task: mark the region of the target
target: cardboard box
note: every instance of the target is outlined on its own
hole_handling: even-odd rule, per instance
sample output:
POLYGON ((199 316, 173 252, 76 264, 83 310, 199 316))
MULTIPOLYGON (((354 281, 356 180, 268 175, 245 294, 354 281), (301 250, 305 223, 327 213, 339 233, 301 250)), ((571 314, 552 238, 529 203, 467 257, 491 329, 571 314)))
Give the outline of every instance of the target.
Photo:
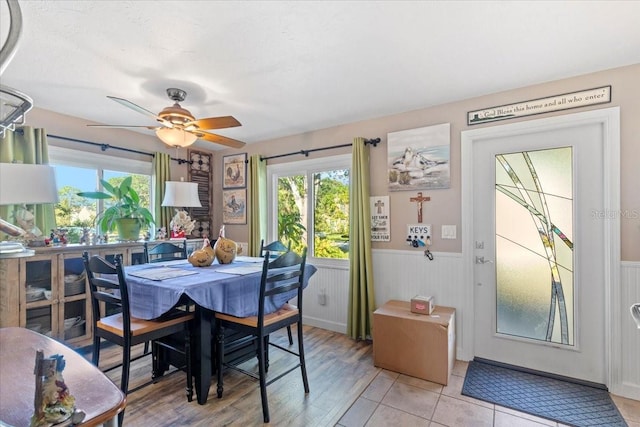
POLYGON ((390 300, 373 313, 373 342, 374 362, 375 366, 437 383, 447 385, 455 359, 455 308, 436 306, 431 315, 416 314, 411 312, 411 304, 407 301, 390 300))
POLYGON ((424 314, 428 315, 432 314, 434 307, 434 300, 432 296, 419 296, 417 295, 411 299, 411 313, 424 314))

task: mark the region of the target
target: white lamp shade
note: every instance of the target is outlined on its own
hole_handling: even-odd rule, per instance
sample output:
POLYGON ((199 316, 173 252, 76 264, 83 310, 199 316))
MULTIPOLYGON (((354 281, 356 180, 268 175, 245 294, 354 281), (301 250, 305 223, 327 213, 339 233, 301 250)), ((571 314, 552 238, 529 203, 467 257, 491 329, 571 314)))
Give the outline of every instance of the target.
POLYGON ((191 145, 197 140, 197 136, 193 133, 187 132, 181 129, 164 127, 162 127, 156 130, 156 136, 166 144, 175 147, 186 147, 191 145))
POLYGON ((202 207, 198 194, 198 183, 188 182, 165 181, 165 194, 162 202, 162 206, 177 207, 202 207))
POLYGON ((55 172, 53 167, 46 165, 23 164, 17 163, 0 163, 0 205, 29 204, 58 203, 58 194, 56 185, 55 172))

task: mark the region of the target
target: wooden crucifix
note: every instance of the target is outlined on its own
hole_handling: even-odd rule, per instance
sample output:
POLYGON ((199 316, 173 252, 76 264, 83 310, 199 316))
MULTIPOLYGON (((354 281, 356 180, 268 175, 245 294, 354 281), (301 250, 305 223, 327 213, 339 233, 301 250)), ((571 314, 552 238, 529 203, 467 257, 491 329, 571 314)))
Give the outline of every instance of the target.
POLYGON ((411 197, 410 200, 412 202, 417 202, 418 218, 418 223, 422 223, 423 218, 422 217, 422 203, 430 200, 430 197, 424 196, 426 197, 423 197, 422 192, 418 192, 418 196, 416 197, 411 197))

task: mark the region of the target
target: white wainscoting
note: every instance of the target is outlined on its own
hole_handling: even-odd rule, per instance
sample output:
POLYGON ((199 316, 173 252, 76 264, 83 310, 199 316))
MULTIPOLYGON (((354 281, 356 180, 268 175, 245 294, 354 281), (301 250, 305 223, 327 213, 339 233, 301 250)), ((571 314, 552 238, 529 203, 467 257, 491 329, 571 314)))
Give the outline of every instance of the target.
POLYGON ((612 376, 619 381, 619 385, 611 390, 613 393, 638 400, 640 400, 640 329, 638 329, 630 314, 630 306, 634 303, 640 302, 640 262, 627 262, 623 261, 621 264, 621 273, 620 277, 621 287, 620 291, 621 301, 620 315, 621 317, 621 345, 620 370, 612 376))
POLYGON ((329 266, 318 263, 312 263, 319 269, 310 279, 309 284, 303 294, 304 301, 303 310, 303 323, 341 333, 346 333, 347 325, 348 292, 349 284, 349 273, 348 262, 339 267, 329 266), (325 304, 321 305, 319 299, 319 295, 324 295, 324 300, 325 304))
MULTIPOLYGON (((463 319, 466 312, 471 312, 463 306, 473 299, 464 294, 473 288, 462 283, 463 261, 462 255, 457 253, 434 253, 434 260, 430 261, 424 255, 422 251, 374 250, 372 254, 374 271, 376 306, 380 306, 390 299, 408 300, 417 295, 433 296, 436 304, 456 308, 456 347, 457 357, 461 359, 473 354, 473 349, 463 349, 463 319)), ((621 262, 620 305, 621 342, 612 344, 621 350, 612 352, 619 360, 614 362, 613 384, 610 385, 610 391, 621 396, 640 400, 640 330, 636 328, 629 312, 630 305, 635 302, 640 302, 640 262, 621 262)), ((318 269, 304 295, 304 323, 341 333, 346 333, 349 277, 348 266, 334 267, 318 264, 318 269), (324 293, 326 304, 321 306, 318 295, 324 293)))
MULTIPOLYGON (((459 302, 464 300, 461 280, 462 274, 461 263, 463 258, 458 253, 433 253, 434 257, 433 262, 425 257, 423 251, 373 250, 372 257, 374 268, 375 300, 377 308, 389 300, 410 300, 414 295, 434 296, 435 304, 456 308, 456 324, 457 344, 460 345, 462 308, 459 302)), ((318 270, 311 279, 310 284, 304 294, 304 323, 346 334, 349 277, 348 266, 339 268, 316 265, 318 270), (324 290, 326 294, 326 305, 319 305, 318 297, 324 290)))

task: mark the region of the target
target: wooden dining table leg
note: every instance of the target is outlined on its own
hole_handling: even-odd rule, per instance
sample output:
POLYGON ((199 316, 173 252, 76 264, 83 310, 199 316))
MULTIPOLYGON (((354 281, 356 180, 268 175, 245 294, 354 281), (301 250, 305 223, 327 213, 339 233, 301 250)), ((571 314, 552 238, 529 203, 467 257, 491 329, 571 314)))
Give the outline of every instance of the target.
POLYGON ((196 339, 196 360, 195 385, 198 403, 204 405, 207 401, 212 375, 212 321, 214 315, 212 311, 196 305, 197 332, 196 339))

